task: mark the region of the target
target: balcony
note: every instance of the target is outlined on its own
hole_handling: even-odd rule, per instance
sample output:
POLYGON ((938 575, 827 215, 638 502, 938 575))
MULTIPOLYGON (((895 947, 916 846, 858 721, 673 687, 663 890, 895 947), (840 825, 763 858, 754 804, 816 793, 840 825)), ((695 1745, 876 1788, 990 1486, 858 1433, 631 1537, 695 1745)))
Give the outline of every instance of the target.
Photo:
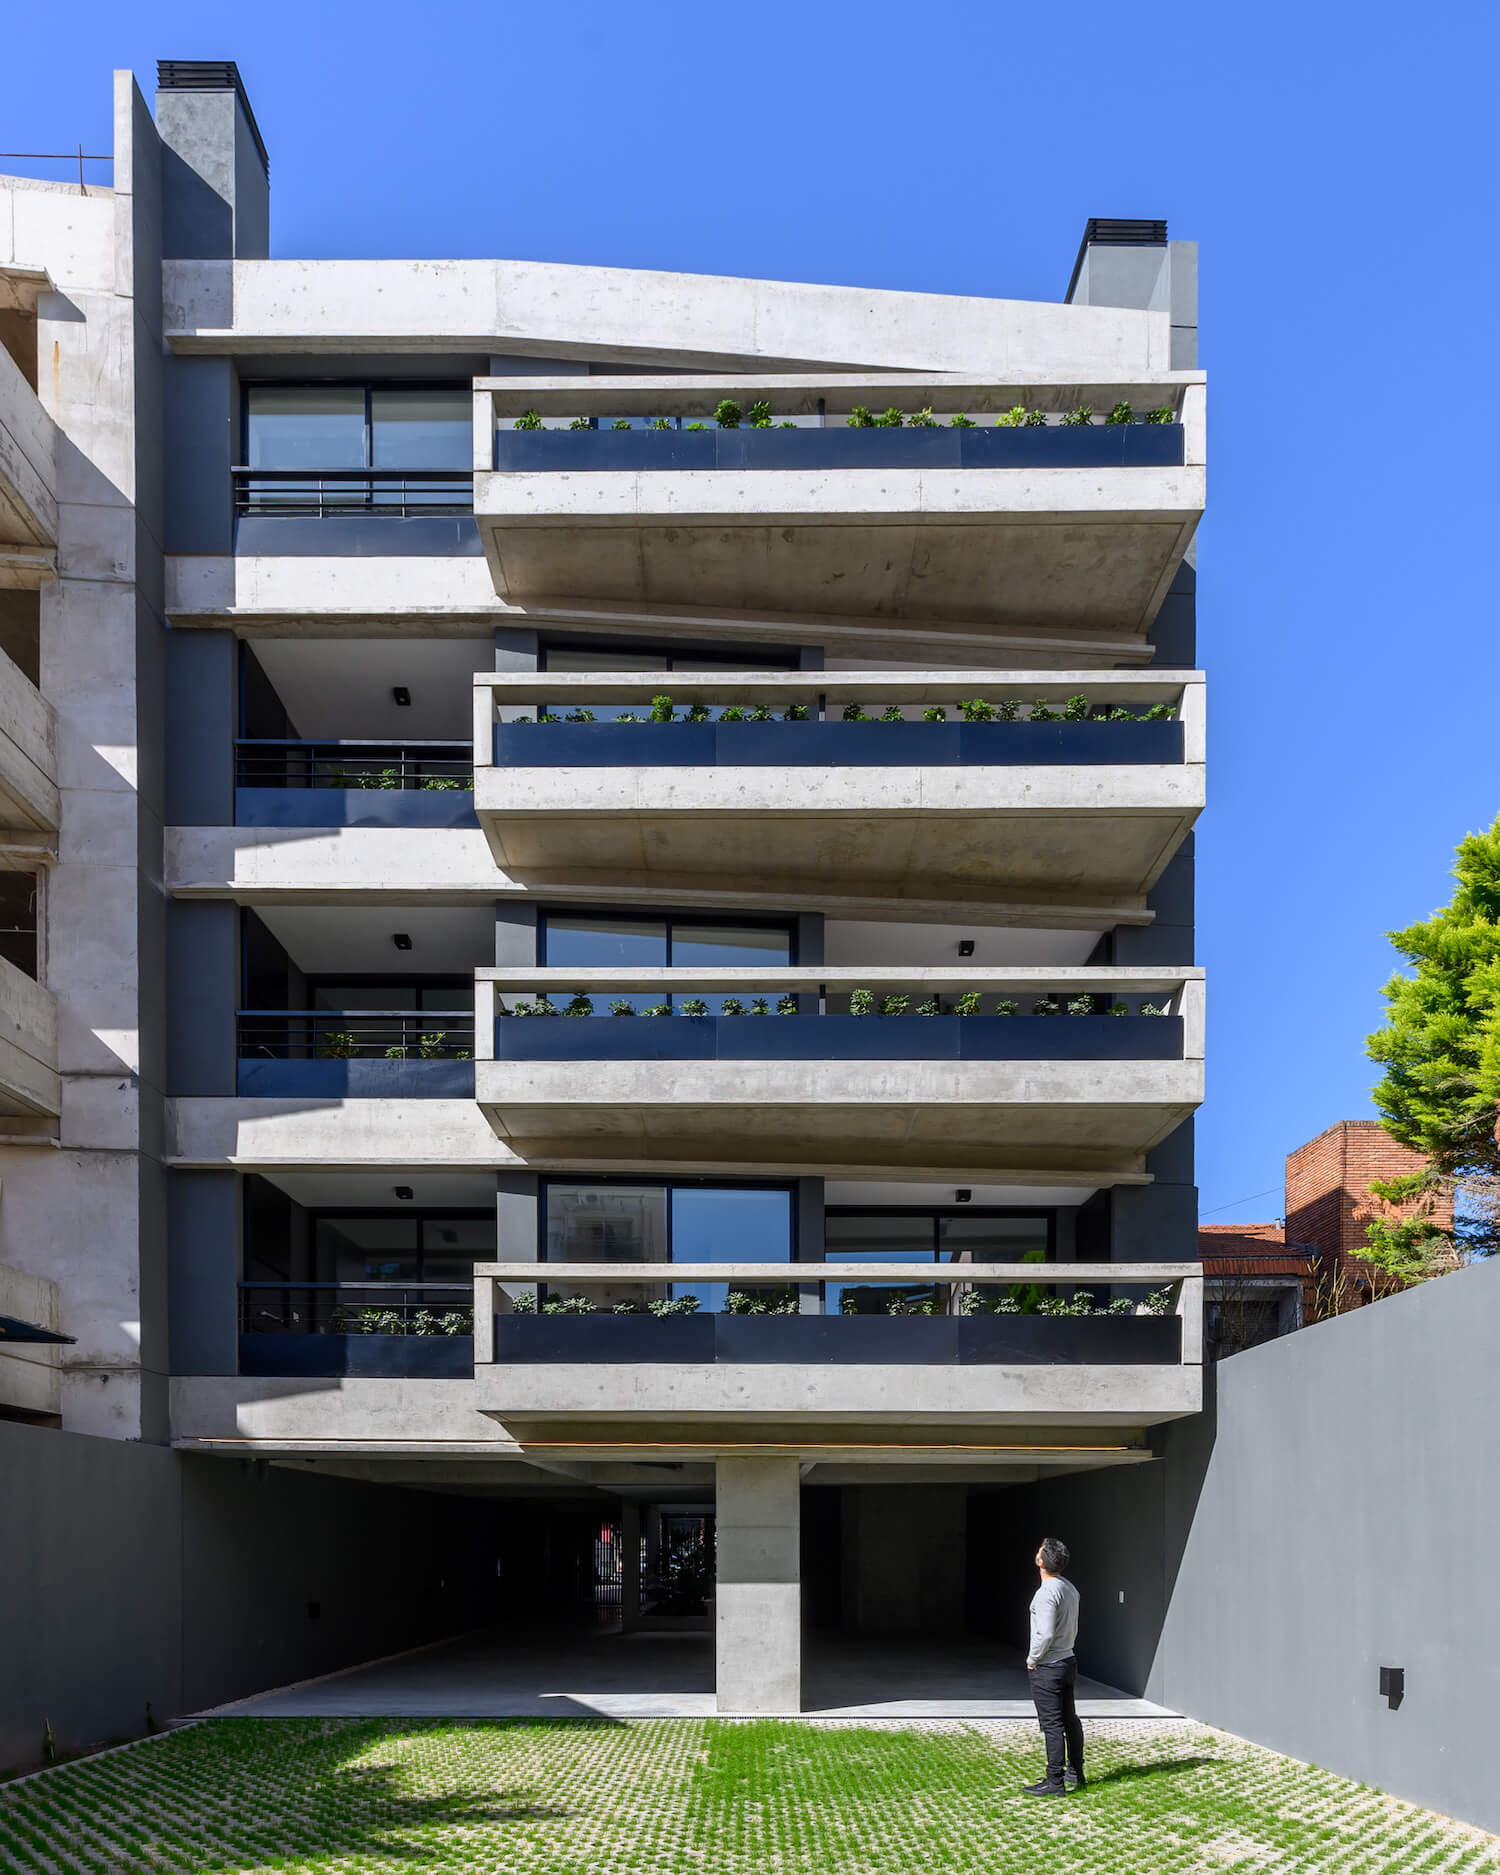
POLYGON ((1038 1285, 1036 1263, 889 1264, 827 1263, 569 1264, 556 1269, 571 1290, 673 1280, 765 1285, 793 1278, 814 1311, 821 1284, 860 1278, 938 1286, 953 1298, 944 1314, 899 1317, 801 1314, 541 1314, 517 1312, 515 1296, 530 1296, 542 1270, 534 1263, 476 1265, 474 1319, 475 1403, 522 1442, 625 1446, 636 1440, 720 1449, 746 1443, 779 1442, 838 1424, 846 1451, 859 1443, 858 1427, 883 1443, 945 1428, 1143 1426, 1196 1411, 1201 1403, 1202 1278, 1199 1265, 1075 1264, 1051 1267, 1041 1287, 1128 1286, 1133 1293, 1166 1285, 1169 1313, 1155 1314, 1123 1297, 1116 1308, 1072 1316, 999 1311, 998 1297, 1038 1285))
POLYGON ((420 1284, 387 1281, 277 1283, 260 1281, 239 1284, 239 1374, 258 1377, 315 1376, 365 1378, 467 1378, 473 1366, 472 1287, 464 1283, 420 1284))
POLYGON ((474 511, 499 593, 512 603, 609 602, 624 609, 672 606, 751 617, 801 614, 1068 633, 1093 632, 1142 641, 1204 509, 1204 388, 1199 373, 1172 373, 1142 384, 991 384, 953 377, 799 376, 476 380, 474 511), (1083 406, 1103 414, 1124 406, 1169 413, 1169 422, 1063 422, 1083 406), (770 417, 751 427, 715 425, 726 399, 746 412, 760 404, 770 417), (900 426, 849 427, 863 406, 901 410, 900 426), (1019 408, 1036 413, 1030 426, 997 425, 997 415, 1019 408))
POLYGON ((0 345, 0 586, 32 587, 53 576, 57 535, 57 429, 8 351, 0 345))
POLYGON ((55 712, 32 680, 4 651, 0 651, 0 841, 9 846, 49 848, 60 825, 60 800, 57 783, 57 736, 55 712))
POLYGON ((57 1010, 52 994, 9 960, 0 955, 0 1116, 47 1118, 59 1115, 61 1090, 58 1069, 57 1010))
POLYGON ((474 827, 473 774, 469 743, 449 740, 313 740, 278 738, 240 738, 235 743, 235 816, 237 825, 282 828, 393 827, 418 828, 474 827))
POLYGON ((831 902, 949 906, 988 923, 1015 917, 1096 927, 1149 917, 1144 901, 1204 805, 1204 686, 1197 672, 956 673, 693 674, 482 673, 475 677, 474 806, 499 866, 534 889, 589 885, 681 896, 729 891, 768 899, 816 890, 831 902), (672 721, 649 721, 654 699, 669 690, 672 721), (843 721, 850 710, 882 720, 843 721))
POLYGON ((474 1091, 472 1020, 465 1014, 362 1009, 347 1011, 240 1010, 237 1014, 237 1094, 242 1098, 382 1099, 471 1099, 474 1091))
POLYGON ((499 1136, 523 1161, 599 1169, 757 1167, 764 1172, 1003 1173, 1021 1183, 1139 1176, 1147 1153, 1202 1102, 1203 973, 1192 969, 1058 968, 1044 976, 1022 970, 819 968, 478 971, 475 1096, 499 1136))

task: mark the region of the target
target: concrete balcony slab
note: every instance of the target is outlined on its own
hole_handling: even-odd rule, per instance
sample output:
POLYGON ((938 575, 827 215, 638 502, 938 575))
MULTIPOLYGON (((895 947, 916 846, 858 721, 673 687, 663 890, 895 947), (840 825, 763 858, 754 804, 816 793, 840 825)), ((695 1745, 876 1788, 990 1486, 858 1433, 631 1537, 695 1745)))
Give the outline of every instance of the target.
POLYGON ((5 959, 0 957, 0 1116, 53 1117, 61 1113, 61 1085, 58 1072, 57 1010, 51 993, 5 959))
POLYGON ((57 779, 57 728, 54 710, 29 679, 4 652, 0 650, 0 838, 6 832, 34 835, 55 835, 60 825, 60 801, 57 779))
MULTIPOLYGON (((0 548, 54 549, 58 539, 56 426, 7 350, 0 346, 0 548)), ((34 583, 17 577, 9 583, 34 583)))

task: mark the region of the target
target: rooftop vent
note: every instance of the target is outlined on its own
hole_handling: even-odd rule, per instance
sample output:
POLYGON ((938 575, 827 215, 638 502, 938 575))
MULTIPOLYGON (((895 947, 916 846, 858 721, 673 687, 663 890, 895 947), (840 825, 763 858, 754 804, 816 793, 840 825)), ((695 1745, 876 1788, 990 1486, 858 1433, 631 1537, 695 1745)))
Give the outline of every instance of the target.
POLYGON ((1094 244, 1116 246, 1165 246, 1168 240, 1166 220, 1110 218, 1090 218, 1087 222, 1065 297, 1070 301, 1077 284, 1087 249, 1094 244))
POLYGON ((157 85, 161 91, 233 91, 238 98, 262 162, 268 172, 268 155, 236 63, 232 61, 192 61, 158 60, 157 85))

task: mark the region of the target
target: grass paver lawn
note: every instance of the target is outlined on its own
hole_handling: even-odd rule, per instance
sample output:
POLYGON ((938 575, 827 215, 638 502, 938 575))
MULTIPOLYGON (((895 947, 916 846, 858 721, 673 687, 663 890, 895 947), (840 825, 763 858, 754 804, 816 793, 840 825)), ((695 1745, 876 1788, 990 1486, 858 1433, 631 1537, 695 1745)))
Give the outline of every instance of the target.
POLYGON ((885 1726, 674 1720, 633 1723, 224 1719, 0 1786, 0 1869, 43 1875, 253 1871, 461 1871, 474 1875, 916 1875, 957 1870, 999 1875, 1395 1875, 1500 1871, 1500 1839, 1196 1725, 1113 1723, 1089 1728, 1090 1788, 1067 1799, 1035 1800, 1018 1793, 1041 1764, 1036 1728, 1011 1721, 885 1726))

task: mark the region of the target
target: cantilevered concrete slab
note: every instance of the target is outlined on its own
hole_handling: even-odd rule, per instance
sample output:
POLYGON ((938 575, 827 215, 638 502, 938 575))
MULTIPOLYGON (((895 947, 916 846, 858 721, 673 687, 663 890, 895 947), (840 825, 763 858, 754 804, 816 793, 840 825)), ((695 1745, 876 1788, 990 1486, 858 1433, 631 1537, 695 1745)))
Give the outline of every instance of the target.
MULTIPOLYGON (((61 1112, 61 1085, 58 1072, 57 1011, 54 995, 5 959, 0 957, 0 1116, 15 1116, 22 1132, 29 1130, 26 1122, 45 1121, 61 1112)), ((0 1131, 16 1132, 17 1127, 0 1117, 0 1131)))
POLYGON ((30 680, 4 652, 0 650, 0 844, 48 846, 59 828, 60 806, 57 779, 57 728, 55 711, 30 680), (22 837, 7 841, 7 835, 22 837))
POLYGON ((7 349, 0 345, 0 586, 34 586, 52 576, 58 535, 57 474, 57 429, 7 349))

